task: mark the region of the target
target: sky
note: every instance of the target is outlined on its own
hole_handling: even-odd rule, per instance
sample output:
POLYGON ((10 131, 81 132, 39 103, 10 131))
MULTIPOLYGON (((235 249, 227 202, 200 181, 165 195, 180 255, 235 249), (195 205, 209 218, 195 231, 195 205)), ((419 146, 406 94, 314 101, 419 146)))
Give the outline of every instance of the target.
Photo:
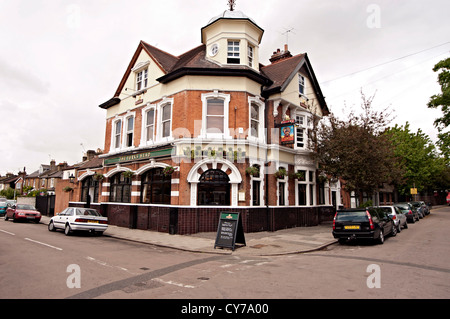
MULTIPOLYGON (((10 172, 16 174, 25 167, 28 174, 54 159, 57 163, 66 162, 70 165, 80 162, 84 153, 90 149, 104 149, 106 111, 97 106, 112 98, 140 41, 144 41, 174 55, 179 55, 201 44, 201 28, 207 25, 209 20, 228 8, 226 0, 36 0, 0 0, 0 176, 10 172)), ((358 110, 361 102, 361 91, 367 96, 374 96, 373 104, 374 110, 390 109, 395 117, 390 125, 405 125, 407 121, 415 133, 419 128, 435 142, 437 134, 432 122, 443 113, 438 109, 427 109, 427 103, 432 95, 440 92, 436 73, 431 70, 436 63, 450 56, 450 0, 436 0, 237 0, 235 10, 241 11, 254 20, 264 31, 260 49, 260 63, 267 65, 273 52, 287 44, 292 55, 307 53, 330 110, 338 116, 344 116, 350 108, 358 110)))

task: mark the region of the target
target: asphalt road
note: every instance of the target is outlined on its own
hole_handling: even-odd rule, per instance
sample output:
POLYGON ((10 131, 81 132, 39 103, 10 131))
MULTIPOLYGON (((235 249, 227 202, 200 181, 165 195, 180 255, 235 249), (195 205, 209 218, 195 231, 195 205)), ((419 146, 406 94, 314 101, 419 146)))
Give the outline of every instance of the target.
POLYGON ((228 255, 222 256, 184 252, 105 237, 98 237, 82 234, 67 237, 61 232, 49 232, 44 224, 14 223, 0 219, 0 293, 2 299, 57 298, 107 299, 112 298, 126 299, 133 298, 153 299, 157 298, 190 300, 200 298, 213 299, 246 298, 297 299, 310 298, 387 299, 391 298, 422 299, 448 299, 450 295, 450 207, 441 207, 433 210, 431 214, 395 236, 387 238, 383 245, 361 242, 344 245, 334 245, 325 250, 312 253, 272 257, 259 257, 228 255))

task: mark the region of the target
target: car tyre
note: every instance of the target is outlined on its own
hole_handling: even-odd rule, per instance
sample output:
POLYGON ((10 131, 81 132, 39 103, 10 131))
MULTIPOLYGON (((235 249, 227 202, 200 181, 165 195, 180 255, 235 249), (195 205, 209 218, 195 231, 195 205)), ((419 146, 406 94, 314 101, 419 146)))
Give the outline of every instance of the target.
POLYGON ((378 237, 378 242, 379 244, 383 244, 384 242, 384 235, 382 230, 380 230, 379 239, 378 237))
POLYGON ((400 233, 402 229, 400 221, 397 228, 397 233, 400 233))
POLYGON ((66 224, 64 231, 64 232, 66 236, 70 236, 72 232, 71 228, 69 224, 66 224))
POLYGON ((408 225, 407 220, 404 225, 404 229, 407 229, 408 227, 408 225))
POLYGON ((53 232, 56 231, 56 227, 55 229, 53 221, 50 221, 48 225, 48 230, 53 232))
POLYGON ((391 236, 394 237, 397 235, 397 227, 394 225, 393 225, 391 233, 391 236))
POLYGON ((7 219, 9 219, 7 215, 5 215, 4 220, 7 221, 9 220, 7 219))

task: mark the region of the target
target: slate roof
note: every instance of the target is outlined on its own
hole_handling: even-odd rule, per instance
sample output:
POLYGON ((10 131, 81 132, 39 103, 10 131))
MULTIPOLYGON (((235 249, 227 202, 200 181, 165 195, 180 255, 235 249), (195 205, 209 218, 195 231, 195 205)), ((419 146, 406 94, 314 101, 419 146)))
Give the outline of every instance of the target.
POLYGON ((106 109, 121 102, 119 96, 128 77, 141 51, 144 49, 154 62, 158 65, 165 75, 157 79, 160 83, 166 83, 185 75, 208 75, 231 76, 245 76, 261 84, 263 87, 262 95, 267 97, 275 93, 282 92, 302 66, 309 73, 312 84, 324 114, 329 114, 328 108, 317 81, 306 53, 301 54, 280 60, 266 66, 260 65, 259 72, 248 66, 244 65, 221 65, 206 58, 206 45, 202 44, 178 56, 170 54, 143 41, 140 41, 139 45, 125 73, 113 98, 100 105, 100 107, 106 109))

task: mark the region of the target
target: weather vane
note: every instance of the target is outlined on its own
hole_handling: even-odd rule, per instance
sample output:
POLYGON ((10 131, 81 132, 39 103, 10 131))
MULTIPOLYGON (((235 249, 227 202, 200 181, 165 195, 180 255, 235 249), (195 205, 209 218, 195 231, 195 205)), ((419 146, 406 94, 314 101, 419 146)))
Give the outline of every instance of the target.
POLYGON ((236 0, 228 0, 228 4, 230 8, 230 11, 234 11, 234 8, 236 4, 236 0))

